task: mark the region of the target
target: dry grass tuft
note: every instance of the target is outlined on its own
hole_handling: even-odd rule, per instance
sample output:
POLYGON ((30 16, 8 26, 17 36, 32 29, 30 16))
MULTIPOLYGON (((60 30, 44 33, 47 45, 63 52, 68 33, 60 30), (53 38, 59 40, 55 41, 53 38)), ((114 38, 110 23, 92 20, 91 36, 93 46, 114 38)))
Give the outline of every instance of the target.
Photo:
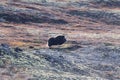
POLYGON ((13 46, 17 46, 21 47, 27 45, 27 43, 20 41, 12 41, 14 42, 9 42, 9 44, 13 46))

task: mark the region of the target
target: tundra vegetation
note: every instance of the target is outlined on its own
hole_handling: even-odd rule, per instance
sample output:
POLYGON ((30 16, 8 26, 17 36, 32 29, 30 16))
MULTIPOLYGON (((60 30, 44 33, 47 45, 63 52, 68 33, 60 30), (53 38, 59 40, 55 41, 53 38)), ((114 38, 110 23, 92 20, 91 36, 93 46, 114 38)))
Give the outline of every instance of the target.
POLYGON ((0 5, 0 80, 120 80, 120 0, 1 0, 0 5), (55 45, 53 48, 49 49, 47 41, 48 42, 49 38, 58 36, 64 34, 67 41, 63 44, 59 45, 55 45))

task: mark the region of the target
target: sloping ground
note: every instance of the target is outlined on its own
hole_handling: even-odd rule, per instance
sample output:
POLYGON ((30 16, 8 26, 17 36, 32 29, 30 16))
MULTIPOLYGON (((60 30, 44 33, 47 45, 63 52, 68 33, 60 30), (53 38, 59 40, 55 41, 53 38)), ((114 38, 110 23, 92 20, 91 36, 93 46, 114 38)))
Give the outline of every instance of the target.
MULTIPOLYGON (((77 40, 78 41, 87 40, 101 42, 101 41, 104 42, 108 41, 108 43, 114 43, 118 44, 119 42, 120 37, 119 32, 120 26, 120 14, 119 7, 110 9, 107 7, 101 7, 95 8, 93 7, 93 3, 81 2, 75 2, 66 4, 62 4, 56 5, 56 3, 43 3, 35 4, 23 2, 18 2, 16 3, 12 3, 8 5, 3 5, 3 3, 0 7, 0 17, 1 25, 0 23, 1 31, 0 29, 1 35, 0 33, 1 39, 1 40, 5 41, 9 36, 8 42, 13 41, 18 42, 16 41, 23 43, 31 43, 36 44, 37 42, 41 44, 42 40, 47 41, 49 37, 54 36, 61 34, 65 34, 68 40, 72 40, 73 41, 77 40), (68 5, 66 6, 61 6, 63 5, 68 5), (18 35, 13 35, 16 34, 18 35)), ((46 44, 44 41, 44 45, 46 44)), ((97 6, 97 5, 98 4, 94 5, 97 6)))
MULTIPOLYGON (((120 7, 120 1, 118 0, 95 0, 97 1, 92 1, 92 3, 99 5, 100 8, 100 6, 103 7, 103 6, 106 7, 110 7, 108 8, 112 7, 110 8, 116 8, 120 7)), ((96 5, 96 7, 97 7, 97 6, 96 5)))
POLYGON ((100 45, 84 44, 78 44, 81 45, 87 46, 85 47, 83 47, 76 50, 72 50, 74 47, 63 49, 58 48, 54 49, 44 49, 24 51, 17 52, 15 47, 14 49, 13 49, 8 46, 0 46, 1 57, 0 61, 0 65, 1 69, 7 69, 1 72, 0 71, 1 77, 1 79, 4 80, 5 78, 9 78, 11 80, 17 79, 24 80, 57 80, 63 80, 63 79, 67 80, 71 79, 72 80, 74 79, 79 80, 98 80, 96 79, 105 80, 119 80, 120 78, 119 73, 120 75, 120 66, 119 62, 120 60, 120 56, 119 51, 120 53, 120 47, 115 46, 111 45, 99 44, 100 45))
POLYGON ((119 1, 115 1, 111 0, 107 1, 103 0, 92 1, 85 0, 77 2, 68 2, 64 3, 60 2, 48 2, 38 3, 20 2, 6 3, 6 1, 1 1, 0 4, 0 43, 5 43, 11 46, 1 44, 0 48, 0 79, 3 80, 17 80, 15 79, 22 80, 119 80, 120 78, 120 20, 120 14, 119 1), (67 41, 64 45, 60 46, 56 46, 52 49, 48 49, 47 45, 47 41, 50 37, 54 37, 61 34, 66 36, 67 41), (114 6, 108 6, 112 4, 114 6), (23 49, 19 49, 19 47, 22 48, 23 49))

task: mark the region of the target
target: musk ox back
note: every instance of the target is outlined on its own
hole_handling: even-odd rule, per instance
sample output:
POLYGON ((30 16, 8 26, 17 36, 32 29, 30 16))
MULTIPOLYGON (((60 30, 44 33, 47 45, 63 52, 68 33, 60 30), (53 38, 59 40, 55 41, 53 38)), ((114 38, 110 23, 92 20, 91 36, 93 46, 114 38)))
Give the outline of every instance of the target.
POLYGON ((53 45, 60 45, 64 43, 65 41, 66 43, 66 38, 63 36, 58 36, 54 38, 53 37, 48 40, 48 46, 51 47, 53 45))

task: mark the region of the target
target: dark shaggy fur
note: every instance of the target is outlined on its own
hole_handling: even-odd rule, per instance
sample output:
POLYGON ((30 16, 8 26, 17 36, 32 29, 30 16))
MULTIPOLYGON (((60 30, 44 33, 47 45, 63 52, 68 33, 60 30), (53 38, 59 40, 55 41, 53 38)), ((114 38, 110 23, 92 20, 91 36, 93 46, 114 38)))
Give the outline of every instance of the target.
POLYGON ((51 47, 53 45, 60 45, 64 43, 65 41, 66 43, 66 38, 63 36, 56 36, 58 37, 54 38, 53 37, 48 40, 48 46, 51 47))

